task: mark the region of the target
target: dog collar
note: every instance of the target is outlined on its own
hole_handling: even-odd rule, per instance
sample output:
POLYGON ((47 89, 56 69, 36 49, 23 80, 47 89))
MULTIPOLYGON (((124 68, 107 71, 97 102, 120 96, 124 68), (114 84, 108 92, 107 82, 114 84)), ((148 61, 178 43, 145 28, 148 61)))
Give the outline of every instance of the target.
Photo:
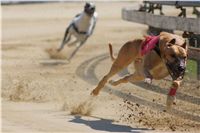
POLYGON ((153 50, 155 50, 155 51, 161 58, 161 54, 159 46, 159 41, 158 41, 153 50))

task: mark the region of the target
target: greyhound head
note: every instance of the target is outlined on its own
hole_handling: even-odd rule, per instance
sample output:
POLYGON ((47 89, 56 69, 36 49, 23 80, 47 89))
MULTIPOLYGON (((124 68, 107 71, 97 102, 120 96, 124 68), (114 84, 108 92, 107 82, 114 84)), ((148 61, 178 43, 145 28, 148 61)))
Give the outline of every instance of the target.
POLYGON ((84 11, 87 15, 92 16, 94 14, 95 10, 96 7, 95 7, 94 3, 92 3, 86 2, 85 6, 84 7, 84 11))
POLYGON ((166 45, 163 45, 162 56, 164 60, 169 72, 172 77, 173 80, 180 79, 182 79, 185 73, 186 68, 187 52, 187 47, 186 42, 180 45, 176 43, 176 38, 174 38, 169 41, 164 44, 166 45))

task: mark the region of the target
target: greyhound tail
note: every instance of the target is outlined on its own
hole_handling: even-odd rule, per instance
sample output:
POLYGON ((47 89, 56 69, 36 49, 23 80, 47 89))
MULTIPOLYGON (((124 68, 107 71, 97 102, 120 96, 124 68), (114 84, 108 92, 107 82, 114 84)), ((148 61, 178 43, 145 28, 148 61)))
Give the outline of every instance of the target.
POLYGON ((113 55, 113 52, 111 43, 109 43, 109 50, 111 59, 114 63, 115 59, 113 55))

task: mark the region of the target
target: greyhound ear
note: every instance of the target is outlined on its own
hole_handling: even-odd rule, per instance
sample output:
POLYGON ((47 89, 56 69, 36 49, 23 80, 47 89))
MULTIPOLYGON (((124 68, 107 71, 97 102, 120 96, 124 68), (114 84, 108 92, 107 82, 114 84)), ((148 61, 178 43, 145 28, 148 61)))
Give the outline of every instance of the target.
POLYGON ((85 3, 85 8, 88 8, 90 5, 90 3, 88 2, 85 3))
POLYGON ((176 39, 174 37, 172 40, 171 39, 169 43, 174 45, 176 43, 176 39))
POLYGON ((174 37, 173 39, 168 42, 166 46, 169 48, 173 45, 175 44, 176 40, 174 37))

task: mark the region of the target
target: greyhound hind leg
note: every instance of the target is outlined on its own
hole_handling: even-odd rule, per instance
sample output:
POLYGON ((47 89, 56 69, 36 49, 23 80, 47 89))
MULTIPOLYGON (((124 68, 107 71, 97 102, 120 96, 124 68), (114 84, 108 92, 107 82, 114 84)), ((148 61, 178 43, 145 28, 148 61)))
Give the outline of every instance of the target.
MULTIPOLYGON (((71 60, 77 52, 83 45, 86 41, 88 39, 86 38, 85 40, 80 43, 72 53, 68 59, 69 60, 71 60)), ((73 41, 73 44, 70 44, 69 46, 74 44, 75 43, 76 43, 80 40, 77 39, 74 43, 73 41)))
POLYGON ((144 76, 137 73, 136 73, 126 76, 123 78, 116 81, 112 81, 112 80, 108 82, 112 85, 115 86, 116 86, 122 83, 133 82, 141 81, 144 80, 144 76))
MULTIPOLYGON (((98 95, 99 91, 103 88, 109 79, 110 78, 116 74, 117 73, 124 69, 126 67, 134 60, 135 56, 132 55, 134 54, 125 54, 119 53, 118 56, 112 65, 112 66, 108 74, 105 75, 101 80, 97 86, 92 92, 91 94, 94 95, 98 95)), ((124 52, 124 50, 122 50, 126 47, 124 47, 119 51, 124 52)), ((130 53, 129 51, 128 53, 130 53)))
POLYGON ((143 68, 143 60, 141 59, 136 59, 134 63, 135 72, 133 74, 126 76, 123 78, 116 81, 112 81, 112 80, 108 82, 112 85, 115 86, 116 86, 122 83, 133 82, 141 81, 144 80, 145 76, 143 72, 144 71, 143 68))
POLYGON ((90 93, 93 95, 98 95, 100 91, 105 85, 109 79, 110 78, 116 74, 118 72, 123 69, 123 68, 113 65, 112 66, 110 72, 104 76, 98 84, 96 88, 90 93))

